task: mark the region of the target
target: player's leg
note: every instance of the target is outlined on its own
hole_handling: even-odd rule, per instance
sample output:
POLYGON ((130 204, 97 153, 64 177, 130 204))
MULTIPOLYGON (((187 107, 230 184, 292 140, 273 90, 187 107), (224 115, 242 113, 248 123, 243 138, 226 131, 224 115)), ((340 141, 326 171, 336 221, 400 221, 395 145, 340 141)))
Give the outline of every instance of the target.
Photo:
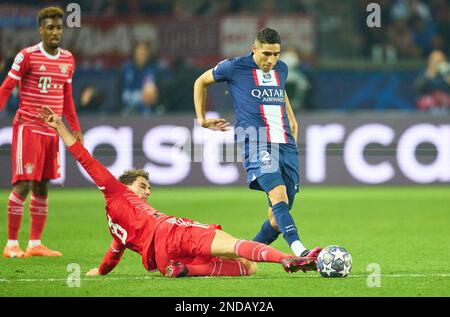
POLYGON ((42 244, 41 239, 44 228, 46 223, 48 211, 48 189, 49 179, 54 179, 60 177, 59 154, 59 138, 55 136, 40 136, 41 140, 41 145, 43 154, 40 159, 39 166, 36 162, 36 175, 34 179, 38 179, 33 182, 30 206, 30 210, 31 226, 29 243, 25 256, 61 256, 60 252, 51 250, 42 244))
POLYGON ((31 181, 17 181, 13 186, 12 191, 9 196, 8 201, 8 239, 7 244, 4 249, 3 256, 9 258, 19 258, 25 255, 23 251, 20 247, 18 239, 18 234, 21 224, 25 202, 31 187, 31 181))
POLYGON ((254 274, 257 269, 256 263, 242 258, 235 259, 216 257, 210 257, 201 261, 194 261, 185 265, 182 260, 173 260, 166 269, 166 273, 165 276, 170 277, 184 277, 207 276, 248 276, 254 274))
POLYGON ((48 181, 49 180, 45 179, 39 182, 34 180, 33 184, 32 191, 30 206, 30 211, 31 225, 29 246, 34 247, 40 244, 41 239, 43 230, 46 222, 48 210, 48 181))
POLYGON ((31 225, 29 246, 34 247, 41 244, 40 242, 42 235, 43 230, 45 226, 48 210, 48 180, 46 179, 39 182, 37 181, 33 181, 32 191, 30 205, 30 213, 31 225))
MULTIPOLYGON (((184 270, 186 264, 196 264, 191 259, 217 257, 234 259, 243 258, 255 262, 270 262, 281 263, 286 271, 293 272, 300 269, 309 270, 315 269, 310 260, 303 258, 293 257, 264 244, 252 241, 240 240, 221 230, 219 225, 206 225, 184 218, 170 218, 159 225, 155 231, 155 258, 158 268, 163 275, 167 275, 168 268, 174 263, 181 262, 177 269, 180 276, 185 276, 188 274, 184 270)), ((203 271, 211 268, 203 267, 203 271)), ((207 275, 204 271, 202 275, 207 275)))
POLYGON ((43 231, 46 223, 48 211, 48 189, 49 179, 44 179, 41 181, 33 181, 30 205, 30 213, 31 225, 29 241, 25 256, 61 256, 60 252, 51 250, 42 244, 41 240, 43 231))
MULTIPOLYGON (((298 178, 298 155, 295 147, 281 145, 276 147, 271 147, 270 152, 266 154, 266 159, 269 164, 262 162, 260 168, 261 174, 256 179, 260 188, 265 191, 269 199, 269 204, 272 209, 272 213, 275 223, 283 235, 284 238, 296 256, 300 256, 306 249, 301 242, 295 222, 290 212, 290 205, 288 193, 293 185, 297 190, 299 181, 298 178), (295 182, 290 180, 295 178, 295 182)), ((269 224, 272 217, 269 216, 269 224)))
MULTIPOLYGON (((284 180, 282 175, 284 160, 284 150, 278 146, 271 146, 264 150, 259 148, 257 152, 253 165, 257 165, 257 169, 253 169, 252 174, 259 173, 257 177, 252 177, 252 181, 249 188, 262 190, 267 194, 269 201, 269 219, 264 222, 260 230, 253 240, 264 243, 269 244, 277 239, 281 230, 286 241, 287 241, 290 247, 294 241, 299 240, 295 235, 297 230, 292 218, 289 213, 289 208, 285 208, 288 202, 284 180)), ((294 254, 299 255, 294 248, 294 254)))
POLYGON ((269 196, 273 205, 272 209, 273 217, 278 225, 282 233, 284 238, 296 256, 317 257, 321 250, 321 248, 317 247, 312 250, 308 250, 301 242, 296 225, 290 211, 289 199, 286 190, 286 186, 279 186, 269 192, 269 196))
POLYGON ((186 265, 189 271, 188 276, 249 276, 255 273, 257 269, 256 263, 242 258, 237 259, 223 258, 219 257, 215 257, 210 261, 203 264, 190 264, 186 265))
MULTIPOLYGON (((244 166, 246 170, 247 174, 247 180, 250 189, 263 191, 256 179, 259 175, 262 170, 261 166, 262 164, 262 156, 267 157, 268 152, 266 147, 261 151, 259 150, 257 145, 253 143, 245 142, 238 145, 242 147, 242 153, 244 161, 244 166)), ((280 232, 276 227, 272 226, 268 219, 261 225, 259 232, 251 240, 264 243, 269 245, 278 238, 280 232)), ((269 206, 269 213, 271 209, 269 206)), ((270 200, 269 205, 270 207, 270 200)))
POLYGON ((235 258, 240 257, 256 262, 266 262, 281 263, 286 271, 290 272, 294 272, 301 269, 306 270, 314 270, 315 268, 314 263, 312 263, 312 259, 297 257, 287 254, 267 245, 254 241, 240 240, 221 230, 217 230, 211 245, 211 255, 214 256, 235 258))
POLYGON ((295 222, 290 212, 289 203, 286 187, 285 185, 276 185, 273 180, 273 178, 278 178, 282 176, 275 174, 274 175, 268 174, 264 174, 258 178, 258 182, 268 195, 272 206, 271 211, 273 212, 269 216, 269 224, 272 221, 271 227, 274 222, 282 233, 284 238, 296 256, 300 256, 302 252, 307 249, 303 245, 300 240, 295 222))
POLYGON ((255 241, 263 243, 269 245, 277 239, 281 232, 280 232, 272 213, 272 207, 269 207, 268 214, 268 219, 264 222, 259 231, 252 240, 255 241))
MULTIPOLYGON (((288 200, 288 207, 290 212, 294 204, 296 194, 298 193, 300 180, 298 169, 298 155, 296 151, 292 150, 285 150, 284 155, 283 164, 281 170, 288 200)), ((316 247, 311 250, 306 249, 302 243, 299 239, 298 242, 294 242, 292 249, 298 250, 293 252, 303 257, 317 257, 320 252, 323 248, 316 247)))
POLYGON ((31 187, 31 183, 27 169, 28 155, 29 147, 23 142, 28 138, 26 129, 20 124, 14 123, 13 126, 11 154, 12 164, 12 182, 13 186, 12 191, 8 199, 8 242, 4 249, 3 256, 8 258, 13 257, 23 257, 24 253, 19 246, 18 238, 18 234, 21 224, 24 206, 28 193, 31 187))

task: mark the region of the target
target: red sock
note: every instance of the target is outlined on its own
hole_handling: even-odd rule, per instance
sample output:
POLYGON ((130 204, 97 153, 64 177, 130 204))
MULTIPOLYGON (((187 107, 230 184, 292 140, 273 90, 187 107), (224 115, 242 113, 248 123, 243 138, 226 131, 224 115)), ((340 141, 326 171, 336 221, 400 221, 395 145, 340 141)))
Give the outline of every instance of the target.
POLYGON ((241 261, 237 260, 230 260, 219 259, 203 264, 187 264, 188 272, 188 276, 244 276, 248 275, 248 271, 245 265, 241 261))
POLYGON ((8 201, 8 240, 18 240, 18 231, 19 231, 23 214, 24 205, 26 198, 19 196, 16 192, 11 192, 8 201))
POLYGON ((276 249, 265 244, 253 241, 245 240, 239 240, 235 246, 235 253, 239 256, 255 262, 271 262, 280 263, 284 259, 293 256, 277 250, 276 249))
POLYGON ((47 217, 48 205, 47 196, 39 196, 33 193, 31 197, 30 208, 31 227, 30 236, 30 240, 41 240, 42 233, 44 228, 47 217))

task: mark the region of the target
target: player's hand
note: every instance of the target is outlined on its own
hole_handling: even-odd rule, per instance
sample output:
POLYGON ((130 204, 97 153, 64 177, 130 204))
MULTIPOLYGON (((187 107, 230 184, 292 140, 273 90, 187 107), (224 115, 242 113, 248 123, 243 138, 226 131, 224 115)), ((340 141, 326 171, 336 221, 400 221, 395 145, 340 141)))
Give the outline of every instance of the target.
POLYGON ((229 126, 229 122, 222 118, 218 119, 205 119, 201 120, 201 126, 215 131, 226 131, 230 130, 229 126))
POLYGON ((44 106, 40 109, 39 113, 39 117, 49 126, 55 129, 56 129, 62 125, 62 119, 52 111, 50 107, 46 106, 44 106))
POLYGON ((83 135, 81 131, 73 131, 73 133, 72 133, 75 139, 77 139, 83 146, 84 144, 84 139, 83 135))
POLYGON ((88 271, 85 275, 88 276, 94 276, 101 275, 98 268, 92 268, 92 269, 88 271))

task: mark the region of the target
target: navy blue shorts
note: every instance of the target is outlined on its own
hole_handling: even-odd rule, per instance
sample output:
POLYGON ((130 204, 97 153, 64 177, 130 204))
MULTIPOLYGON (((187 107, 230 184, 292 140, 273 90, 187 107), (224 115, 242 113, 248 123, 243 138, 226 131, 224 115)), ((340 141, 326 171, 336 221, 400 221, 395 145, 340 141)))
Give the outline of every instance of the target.
POLYGON ((286 144, 270 144, 264 147, 258 146, 251 146, 246 143, 244 155, 244 166, 247 172, 247 183, 251 189, 260 190, 268 193, 277 186, 284 185, 286 188, 289 201, 289 209, 293 204, 295 196, 299 189, 299 185, 300 181, 299 172, 298 151, 296 145, 286 144))

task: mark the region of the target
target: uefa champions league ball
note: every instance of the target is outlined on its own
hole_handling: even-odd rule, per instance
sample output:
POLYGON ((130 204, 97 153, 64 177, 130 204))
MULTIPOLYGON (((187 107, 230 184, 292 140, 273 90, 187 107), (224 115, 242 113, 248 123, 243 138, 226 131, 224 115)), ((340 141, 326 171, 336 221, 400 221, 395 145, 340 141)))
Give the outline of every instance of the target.
POLYGON ((319 254, 317 260, 317 268, 320 273, 323 277, 346 277, 350 273, 352 266, 352 258, 349 252, 345 248, 338 246, 334 245, 324 248, 319 254))

